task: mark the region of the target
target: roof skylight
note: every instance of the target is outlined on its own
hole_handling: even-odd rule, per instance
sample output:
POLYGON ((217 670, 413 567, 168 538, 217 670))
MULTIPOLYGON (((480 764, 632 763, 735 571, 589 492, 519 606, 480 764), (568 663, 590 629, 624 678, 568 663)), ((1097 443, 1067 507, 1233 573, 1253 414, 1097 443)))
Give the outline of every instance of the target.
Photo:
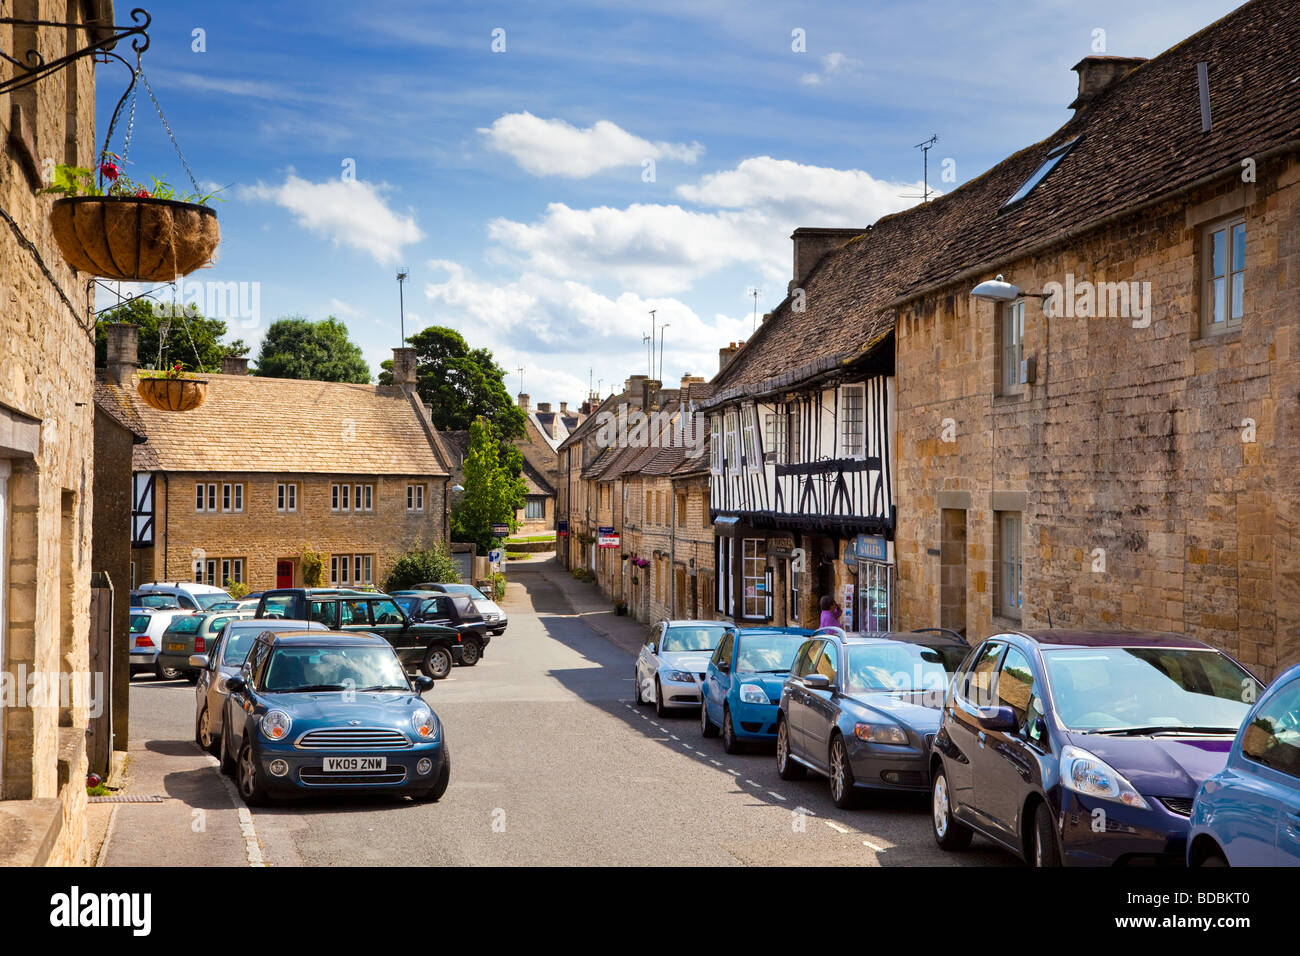
POLYGON ((1057 166, 1079 141, 1080 137, 1077 136, 1056 147, 1050 152, 1045 159, 1015 193, 1000 208, 1005 209, 1025 199, 1042 180, 1057 166))

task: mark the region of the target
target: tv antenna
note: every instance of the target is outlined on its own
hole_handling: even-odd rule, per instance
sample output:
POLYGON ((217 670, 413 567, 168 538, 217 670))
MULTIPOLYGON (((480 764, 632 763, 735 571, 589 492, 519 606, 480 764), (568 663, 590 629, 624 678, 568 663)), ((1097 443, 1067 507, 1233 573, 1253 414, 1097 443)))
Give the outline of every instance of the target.
POLYGON ((914 147, 923 150, 923 194, 905 194, 902 198, 922 198, 923 202, 928 202, 931 191, 928 186, 928 153, 934 146, 937 141, 937 133, 928 140, 918 144, 914 147))
POLYGON ((756 331, 757 317, 757 306, 758 298, 762 290, 758 288, 748 288, 747 294, 751 295, 754 303, 753 310, 752 331, 756 331))
POLYGON ((662 382, 663 359, 664 351, 664 333, 667 327, 669 327, 670 323, 666 323, 659 328, 660 339, 659 358, 659 373, 658 380, 662 382))
POLYGON ((403 266, 398 268, 396 277, 399 287, 399 307, 401 338, 401 345, 404 347, 406 343, 404 331, 404 294, 403 290, 404 282, 409 276, 409 267, 403 266))
POLYGON ((650 309, 649 313, 652 325, 649 337, 648 356, 649 361, 648 366, 648 375, 652 380, 654 376, 654 358, 653 354, 655 333, 655 329, 656 309, 650 309))
POLYGON ((517 370, 520 380, 519 393, 523 395, 524 389, 524 374, 525 368, 522 366, 518 366, 517 370))

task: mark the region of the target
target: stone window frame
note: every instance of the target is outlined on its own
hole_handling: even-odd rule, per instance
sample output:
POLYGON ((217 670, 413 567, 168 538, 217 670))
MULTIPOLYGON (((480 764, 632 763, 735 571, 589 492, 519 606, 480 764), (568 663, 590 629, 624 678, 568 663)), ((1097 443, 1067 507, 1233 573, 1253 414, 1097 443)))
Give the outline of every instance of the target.
POLYGON ((1198 320, 1200 336, 1205 339, 1241 331, 1245 311, 1245 294, 1248 287, 1246 276, 1249 245, 1249 232, 1245 215, 1242 211, 1204 224, 1199 227, 1198 261, 1198 320), (1221 232, 1225 237, 1224 271, 1220 276, 1213 273, 1212 237, 1221 232), (1215 299, 1212 286, 1217 280, 1224 283, 1224 303, 1227 314, 1222 322, 1213 322, 1215 299), (1236 232, 1239 226, 1241 231, 1241 270, 1233 269, 1237 244, 1236 232), (1233 316, 1234 288, 1241 288, 1241 315, 1233 316))
POLYGON ((244 486, 242 482, 221 482, 220 510, 224 513, 244 513, 244 486))
POLYGON ((218 506, 220 501, 219 496, 219 484, 214 482, 210 483, 198 482, 196 486, 196 513, 218 513, 220 510, 218 506))
POLYGON ((526 498, 524 520, 545 520, 545 498, 531 496, 526 498), (530 514, 530 508, 534 508, 534 506, 540 506, 541 514, 530 514))
POLYGON ((218 586, 225 588, 227 579, 236 583, 245 583, 244 574, 246 563, 244 557, 227 557, 220 559, 221 573, 221 582, 218 586), (236 577, 235 573, 236 569, 238 573, 236 577))
POLYGON ((357 483, 354 488, 353 495, 353 510, 368 513, 374 511, 374 483, 357 483))
POLYGON ((297 513, 298 484, 294 482, 279 482, 276 488, 276 512, 284 514, 297 513))
POLYGON ((425 509, 425 485, 422 483, 408 483, 407 488, 407 511, 410 513, 422 513, 425 509))
POLYGON ((994 612, 996 616, 1011 621, 1021 621, 1023 612, 1024 584, 1024 512, 1015 510, 994 510, 995 557, 994 564, 994 612), (1007 587, 1008 578, 1014 573, 1016 581, 1016 595, 1018 603, 1014 608, 1009 605, 1007 587), (1014 534, 1014 550, 1007 545, 1014 534))

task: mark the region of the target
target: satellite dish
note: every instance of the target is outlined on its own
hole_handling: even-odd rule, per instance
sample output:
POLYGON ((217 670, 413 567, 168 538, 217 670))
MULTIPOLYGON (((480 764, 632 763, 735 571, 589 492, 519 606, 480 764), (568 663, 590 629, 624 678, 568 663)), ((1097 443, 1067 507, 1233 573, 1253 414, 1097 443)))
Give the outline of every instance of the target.
POLYGON ((1000 273, 995 279, 983 282, 977 285, 970 293, 973 297, 996 302, 1013 301, 1021 296, 1021 290, 1016 285, 1003 281, 1003 277, 1000 273))

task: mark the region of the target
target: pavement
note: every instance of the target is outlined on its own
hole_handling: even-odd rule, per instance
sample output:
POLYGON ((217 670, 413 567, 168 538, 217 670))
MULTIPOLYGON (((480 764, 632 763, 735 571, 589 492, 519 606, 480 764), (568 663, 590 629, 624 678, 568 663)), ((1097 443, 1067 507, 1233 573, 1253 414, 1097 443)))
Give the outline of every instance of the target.
POLYGON ((695 710, 664 719, 632 701, 633 654, 645 636, 645 626, 615 614, 595 586, 574 580, 552 561, 511 562, 504 606, 511 623, 475 668, 458 667, 425 696, 445 725, 452 758, 451 787, 437 804, 355 796, 279 804, 249 812, 212 760, 193 743, 194 691, 188 683, 141 679, 132 684, 132 730, 125 794, 163 796, 162 803, 118 805, 101 859, 102 865, 793 865, 1007 865, 1012 859, 979 840, 967 854, 945 854, 933 844, 925 795, 879 797, 857 812, 835 809, 824 780, 780 781, 771 748, 727 756, 717 739, 702 740, 695 710))

